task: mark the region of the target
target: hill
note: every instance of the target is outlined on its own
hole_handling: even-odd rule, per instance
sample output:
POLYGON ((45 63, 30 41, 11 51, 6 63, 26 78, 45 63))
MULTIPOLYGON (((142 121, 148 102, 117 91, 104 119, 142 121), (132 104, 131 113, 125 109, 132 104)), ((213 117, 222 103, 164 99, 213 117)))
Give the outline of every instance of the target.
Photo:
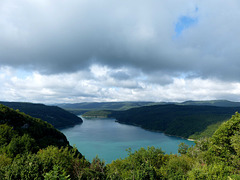
POLYGON ((187 101, 180 103, 175 103, 178 105, 195 105, 210 106, 225 107, 240 107, 240 102, 236 102, 225 100, 211 100, 207 101, 187 101))
POLYGON ((55 104, 58 106, 64 109, 77 115, 83 114, 86 112, 90 111, 109 110, 116 110, 120 111, 130 109, 135 107, 139 107, 152 105, 159 104, 168 104, 164 102, 154 103, 156 102, 82 102, 84 103, 66 104, 55 104))
MULTIPOLYGON (((61 104, 56 104, 56 106, 58 106, 68 111, 77 115, 81 115, 87 112, 94 111, 104 111, 109 110, 122 111, 127 110, 133 108, 146 106, 159 105, 175 104, 178 105, 188 105, 207 106, 228 107, 240 107, 240 102, 236 102, 224 100, 210 100, 208 101, 187 101, 179 103, 177 102, 87 102, 79 103, 67 104, 69 103, 61 104)), ((97 112, 94 113, 97 114, 97 112)))
POLYGON ((42 119, 42 120, 46 121, 51 124, 56 128, 61 128, 69 126, 72 126, 77 124, 82 123, 82 119, 79 117, 63 109, 56 106, 49 106, 42 104, 27 103, 17 102, 0 102, 0 103, 16 110, 18 109, 20 111, 30 115, 30 116, 42 119))
POLYGON ((198 136, 200 134, 204 132, 207 137, 211 136, 218 127, 213 125, 219 125, 231 117, 231 115, 240 110, 240 107, 217 107, 213 106, 179 105, 170 104, 168 105, 161 105, 147 106, 138 108, 134 108, 124 111, 110 111, 107 116, 116 118, 119 123, 123 123, 128 124, 140 126, 146 129, 156 131, 160 131, 170 135, 178 136, 186 138, 197 138, 202 137, 202 135, 198 136), (205 132, 209 127, 210 131, 205 132))
POLYGON ((5 144, 6 143, 11 140, 11 136, 22 136, 25 134, 34 139, 35 143, 33 146, 40 148, 44 148, 50 145, 54 145, 59 147, 64 146, 68 146, 69 144, 64 134, 57 130, 50 124, 40 119, 31 117, 32 116, 27 115, 24 113, 11 109, 6 106, 2 105, 0 105, 0 122, 1 128, 2 126, 1 133, 2 135, 6 134, 6 139, 2 138, 0 138, 0 142, 2 143, 6 140, 5 144), (5 128, 3 127, 11 127, 7 132, 5 128), (8 133, 11 132, 11 131, 15 133, 11 135, 8 133))
POLYGON ((34 179, 43 180, 62 179, 66 180, 73 179, 93 179, 95 176, 98 180, 103 174, 94 165, 101 160, 95 159, 96 163, 90 164, 77 149, 70 146, 64 134, 56 129, 50 124, 40 119, 32 117, 21 112, 12 109, 4 105, 0 105, 0 179, 23 180, 30 180, 34 179), (90 165, 94 166, 92 169, 90 165))

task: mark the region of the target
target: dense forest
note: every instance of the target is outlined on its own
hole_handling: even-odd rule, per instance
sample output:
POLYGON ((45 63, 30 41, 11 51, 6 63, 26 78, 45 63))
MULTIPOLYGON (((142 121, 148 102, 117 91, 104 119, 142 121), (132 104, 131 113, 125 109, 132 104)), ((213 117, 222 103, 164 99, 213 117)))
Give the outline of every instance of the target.
POLYGON ((82 123, 82 119, 75 115, 63 109, 56 106, 49 106, 42 104, 29 103, 17 102, 0 102, 0 103, 16 110, 18 109, 18 110, 27 114, 33 117, 39 118, 51 124, 56 128, 61 128, 69 126, 73 126, 77 124, 82 123))
POLYGON ((150 147, 146 149, 142 148, 134 152, 128 149, 129 156, 124 159, 119 159, 114 161, 110 164, 105 165, 104 161, 97 157, 93 159, 91 163, 87 161, 77 149, 70 146, 65 136, 51 125, 39 119, 30 117, 30 116, 2 105, 0 105, 0 179, 22 179, 26 180, 39 179, 55 180, 59 179, 63 180, 74 179, 115 179, 119 180, 124 179, 137 179, 135 180, 145 179, 240 179, 240 114, 236 113, 231 119, 223 123, 215 132, 212 137, 202 139, 196 142, 195 146, 189 147, 185 144, 179 144, 178 154, 165 154, 160 148, 150 147))

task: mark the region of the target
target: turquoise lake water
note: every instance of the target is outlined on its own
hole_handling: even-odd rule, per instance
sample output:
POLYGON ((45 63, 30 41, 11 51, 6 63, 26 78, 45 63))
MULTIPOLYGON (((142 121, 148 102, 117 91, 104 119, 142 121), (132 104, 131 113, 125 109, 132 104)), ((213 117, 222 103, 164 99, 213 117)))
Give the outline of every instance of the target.
POLYGON ((177 153, 178 145, 183 142, 189 145, 194 145, 194 142, 179 138, 178 137, 168 136, 162 133, 157 132, 153 132, 145 130, 139 127, 117 123, 114 119, 87 119, 83 118, 83 123, 67 129, 62 129, 61 132, 65 134, 71 145, 75 145, 82 154, 90 161, 98 155, 100 159, 105 159, 106 163, 110 163, 114 160, 126 157, 128 153, 125 149, 130 148, 134 151, 142 147, 146 148, 149 146, 161 147, 165 153, 177 153))

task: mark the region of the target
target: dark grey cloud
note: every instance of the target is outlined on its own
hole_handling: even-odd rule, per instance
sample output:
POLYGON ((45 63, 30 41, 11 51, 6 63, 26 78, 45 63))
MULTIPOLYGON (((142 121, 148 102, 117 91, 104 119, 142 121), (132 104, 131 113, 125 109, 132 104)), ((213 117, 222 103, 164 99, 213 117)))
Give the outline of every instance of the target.
POLYGON ((112 77, 116 79, 117 80, 126 80, 131 78, 132 77, 128 74, 124 72, 120 71, 121 72, 113 72, 109 75, 112 77))
MULTIPOLYGON (((240 73, 240 50, 240 38, 239 34, 240 11, 239 7, 240 3, 236 0, 226 1, 222 0, 218 1, 191 1, 185 0, 184 3, 177 0, 163 1, 149 0, 151 1, 135 0, 129 2, 105 0, 100 2, 96 0, 64 1, 31 1, 3 0, 0 6, 0 66, 5 65, 24 68, 38 71, 42 73, 51 74, 76 72, 89 67, 93 64, 99 64, 114 68, 128 67, 135 68, 146 74, 164 72, 166 77, 190 73, 203 78, 214 77, 227 80, 239 81, 240 73), (193 26, 187 26, 177 37, 176 26, 182 16, 198 20, 193 26)), ((119 73, 111 74, 116 78, 127 78, 127 74, 119 73)))

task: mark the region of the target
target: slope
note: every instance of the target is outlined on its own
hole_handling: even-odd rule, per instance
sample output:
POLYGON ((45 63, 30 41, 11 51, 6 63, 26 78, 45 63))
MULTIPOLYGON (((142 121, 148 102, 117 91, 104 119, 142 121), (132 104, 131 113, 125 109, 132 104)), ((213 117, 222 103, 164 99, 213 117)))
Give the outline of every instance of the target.
POLYGON ((225 107, 240 107, 240 102, 236 102, 225 100, 211 100, 207 101, 187 101, 180 103, 175 103, 178 105, 197 105, 210 106, 225 107))
MULTIPOLYGON (((6 106, 2 105, 0 105, 0 125, 5 125, 11 127, 17 135, 22 136, 25 134, 27 134, 32 138, 34 139, 36 147, 43 148, 44 148, 50 145, 61 146, 68 146, 69 144, 64 134, 57 130, 50 124, 37 118, 34 118, 30 116, 15 110, 11 109, 6 106)), ((6 136, 9 141, 11 136, 7 135, 9 136, 6 136)), ((4 133, 3 129, 1 129, 2 133, 4 133)), ((4 139, 1 139, 1 144, 3 140, 4 139)))
MULTIPOLYGON (((157 131, 161 131, 167 134, 188 138, 192 135, 196 133, 200 133, 206 129, 210 125, 217 123, 222 122, 230 118, 232 114, 240 110, 240 107, 226 107, 204 106, 172 105, 161 105, 149 106, 137 108, 130 109, 125 111, 111 111, 111 114, 107 116, 116 118, 118 122, 140 126, 145 129, 157 131)), ((211 136, 212 134, 208 135, 211 136)))
POLYGON ((30 116, 42 119, 42 120, 46 121, 51 124, 56 128, 61 128, 69 126, 72 126, 77 124, 82 123, 82 119, 75 115, 71 113, 56 106, 47 106, 43 104, 26 103, 18 102, 0 102, 0 103, 16 110, 17 109, 20 111, 30 115, 30 116))

